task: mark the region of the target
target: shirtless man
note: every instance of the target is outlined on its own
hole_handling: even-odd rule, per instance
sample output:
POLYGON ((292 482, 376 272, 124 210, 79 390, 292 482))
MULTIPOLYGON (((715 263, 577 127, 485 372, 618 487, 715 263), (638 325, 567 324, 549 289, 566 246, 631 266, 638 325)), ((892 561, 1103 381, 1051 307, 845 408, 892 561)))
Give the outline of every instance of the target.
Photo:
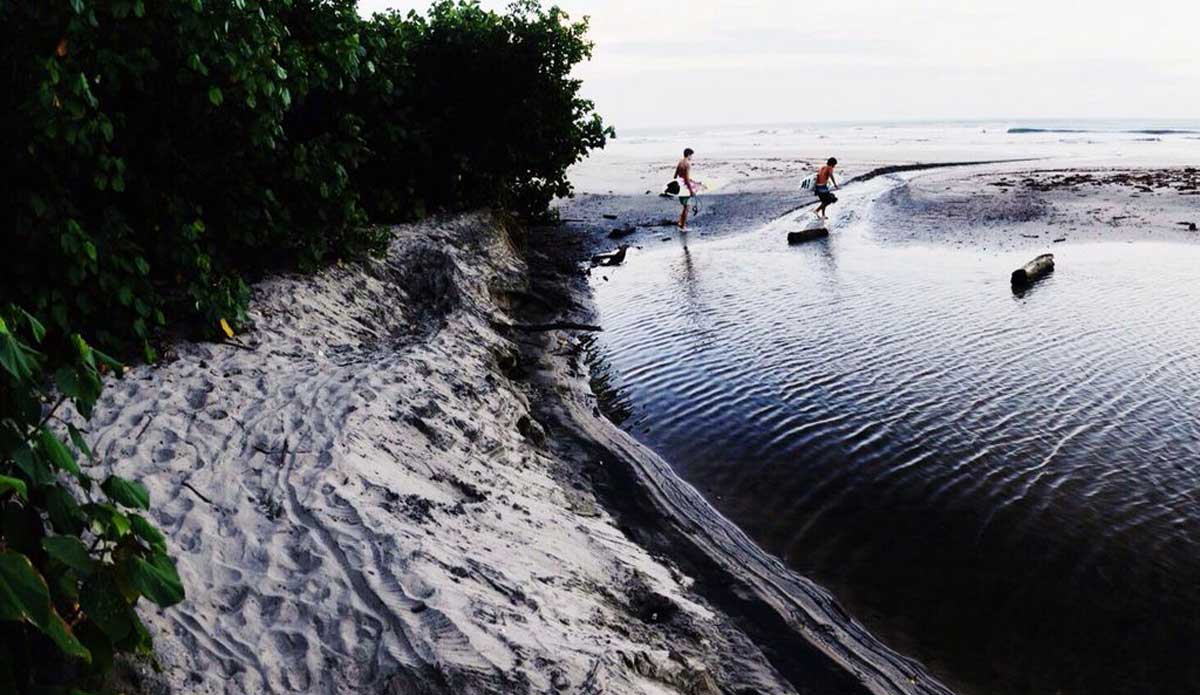
POLYGON ((688 204, 691 197, 695 195, 696 191, 702 184, 698 181, 691 178, 691 158, 695 152, 690 148, 685 148, 683 158, 678 162, 675 170, 674 177, 681 187, 679 199, 683 207, 678 225, 681 230, 686 230, 688 215, 688 204))
POLYGON ((827 219, 826 208, 839 200, 830 190, 830 182, 835 188, 840 188, 834 177, 834 168, 838 163, 836 158, 830 158, 825 165, 818 170, 814 190, 819 199, 821 204, 813 213, 822 219, 827 219))

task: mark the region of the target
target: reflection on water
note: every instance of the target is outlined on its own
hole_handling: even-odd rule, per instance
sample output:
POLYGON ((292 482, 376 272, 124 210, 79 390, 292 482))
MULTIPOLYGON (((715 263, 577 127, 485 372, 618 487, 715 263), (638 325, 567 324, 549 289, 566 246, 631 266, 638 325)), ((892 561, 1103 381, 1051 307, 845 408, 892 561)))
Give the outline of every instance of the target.
POLYGON ((802 246, 788 248, 779 229, 714 242, 674 244, 638 254, 595 288, 605 332, 599 346, 633 412, 625 426, 658 451, 763 546, 835 592, 854 613, 898 649, 919 658, 953 685, 972 693, 1200 693, 1200 491, 1200 326, 1195 319, 1200 300, 1200 247, 1159 244, 1055 245, 1058 271, 1020 298, 1009 292, 1008 273, 1030 257, 877 245, 868 239, 869 222, 802 246))

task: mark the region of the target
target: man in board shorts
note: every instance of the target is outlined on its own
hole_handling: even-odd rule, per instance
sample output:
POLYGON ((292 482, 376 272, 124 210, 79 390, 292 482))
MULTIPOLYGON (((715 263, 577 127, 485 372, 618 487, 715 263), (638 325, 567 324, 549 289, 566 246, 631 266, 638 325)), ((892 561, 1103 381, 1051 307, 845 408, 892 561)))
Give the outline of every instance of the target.
POLYGON ((816 178, 814 190, 821 203, 813 213, 822 219, 827 219, 826 208, 839 200, 830 190, 830 183, 836 188, 840 188, 834 177, 834 169, 838 162, 836 158, 829 158, 825 166, 819 169, 816 178))
POLYGON ((695 152, 690 148, 685 148, 683 157, 677 164, 674 175, 676 182, 680 185, 679 200, 682 205, 682 210, 678 225, 681 230, 685 230, 688 217, 688 204, 691 197, 695 195, 696 189, 701 186, 701 182, 692 179, 690 175, 691 169, 691 158, 695 152))

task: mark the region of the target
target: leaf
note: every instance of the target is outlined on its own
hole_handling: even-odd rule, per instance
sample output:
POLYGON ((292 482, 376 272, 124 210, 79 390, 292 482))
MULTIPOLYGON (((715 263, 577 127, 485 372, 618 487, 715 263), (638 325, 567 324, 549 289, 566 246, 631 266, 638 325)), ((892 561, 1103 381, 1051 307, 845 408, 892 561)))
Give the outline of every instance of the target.
POLYGON ((130 636, 122 645, 123 648, 128 649, 139 655, 151 658, 153 658, 152 637, 139 617, 134 613, 134 618, 133 631, 130 636))
POLYGON ((44 581, 24 555, 11 552, 2 552, 0 556, 0 620, 26 620, 35 625, 43 624, 47 621, 50 608, 48 589, 44 581))
POLYGON ((101 484, 101 488, 110 499, 126 507, 133 508, 149 509, 149 492, 141 483, 125 479, 114 475, 101 484))
POLYGON ((98 673, 106 673, 112 667, 113 653, 113 646, 107 635, 101 630, 95 622, 89 619, 85 619, 75 627, 75 633, 80 640, 91 653, 93 670, 98 673))
POLYGON ((39 432, 39 448, 48 461, 59 469, 69 472, 78 478, 82 477, 82 472, 77 463, 73 454, 50 430, 43 428, 39 432))
POLYGON ((46 332, 44 325, 33 316, 24 310, 22 308, 21 313, 29 325, 35 341, 39 343, 43 340, 46 332))
POLYGON ((220 106, 223 101, 223 95, 221 89, 215 86, 209 87, 208 93, 209 99, 213 105, 220 106))
POLYGON ((111 539, 120 539, 128 535, 131 529, 129 520, 126 516, 111 505, 98 503, 84 505, 83 511, 89 516, 97 533, 107 534, 111 539))
POLYGON ((165 608, 181 602, 185 597, 185 593, 173 561, 161 551, 156 551, 149 561, 132 555, 128 560, 125 568, 129 579, 142 595, 159 606, 165 608))
POLYGON ((45 491, 46 507, 52 527, 57 533, 77 535, 82 531, 86 519, 71 493, 56 484, 45 491))
POLYGON ((28 379, 32 374, 32 369, 27 359, 22 346, 16 338, 8 329, 5 323, 0 318, 0 365, 15 378, 20 381, 28 379))
POLYGON ((78 600, 80 579, 79 573, 67 567, 63 567, 61 571, 57 571, 47 579, 48 583, 52 582, 51 588, 52 602, 67 600, 76 604, 78 600))
POLYGON ((92 349, 84 339, 78 334, 73 334, 70 338, 71 342, 75 348, 81 362, 88 367, 95 367, 95 363, 92 349))
POLYGON ((81 431, 73 425, 68 424, 68 430, 70 438, 75 447, 88 458, 91 463, 96 464, 95 456, 86 442, 81 431))
POLYGON ((81 659, 86 662, 91 663, 91 655, 88 649, 76 638, 71 629, 59 614, 52 609, 50 615, 48 623, 43 630, 57 645, 65 654, 81 659))
POLYGON ((84 393, 82 384, 76 371, 69 366, 63 366, 55 371, 55 382, 63 395, 73 399, 78 399, 82 397, 84 393))
POLYGON ((222 330, 228 338, 234 338, 234 332, 227 320, 221 317, 219 324, 222 330))
POLYGON ((28 492, 25 482, 17 478, 0 475, 0 496, 10 492, 15 492, 16 496, 23 500, 28 500, 28 492))
POLYGON ((95 564, 86 547, 76 536, 59 536, 43 538, 42 546, 52 558, 77 571, 83 576, 89 576, 94 572, 95 564))
POLYGON ((118 642, 127 636, 132 629, 132 621, 129 612, 129 605, 121 594, 114 579, 107 571, 95 575, 84 582, 80 594, 80 606, 88 617, 114 642, 118 642))
POLYGON ((119 376, 123 374, 125 370, 125 365, 118 360, 97 349, 93 349, 92 352, 95 358, 99 360, 101 364, 105 365, 111 369, 119 376))
POLYGON ((24 555, 4 551, 0 556, 0 620, 24 620, 35 626, 52 639, 65 654, 90 661, 90 653, 75 637, 62 619, 54 610, 50 601, 49 591, 45 581, 24 555))
POLYGON ((135 535, 144 540, 156 549, 165 550, 166 538, 152 523, 143 517, 137 514, 130 514, 129 517, 132 529, 135 535))

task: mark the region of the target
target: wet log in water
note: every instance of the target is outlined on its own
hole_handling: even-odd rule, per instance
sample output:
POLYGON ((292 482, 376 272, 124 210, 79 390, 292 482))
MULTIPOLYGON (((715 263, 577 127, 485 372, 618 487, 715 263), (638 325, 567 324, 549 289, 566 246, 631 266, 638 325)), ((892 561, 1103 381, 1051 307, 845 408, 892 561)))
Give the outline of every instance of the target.
POLYGON ((592 256, 591 261, 593 266, 614 266, 619 265, 624 262, 628 246, 621 244, 616 252, 607 254, 597 254, 592 256))
POLYGON ((1011 276, 1011 283, 1014 288, 1027 288, 1039 279, 1054 270, 1054 256, 1050 254, 1042 254, 1013 272, 1011 276))
POLYGON ((789 244, 795 244, 819 238, 829 237, 829 230, 825 228, 814 228, 793 232, 789 232, 787 239, 789 244))

